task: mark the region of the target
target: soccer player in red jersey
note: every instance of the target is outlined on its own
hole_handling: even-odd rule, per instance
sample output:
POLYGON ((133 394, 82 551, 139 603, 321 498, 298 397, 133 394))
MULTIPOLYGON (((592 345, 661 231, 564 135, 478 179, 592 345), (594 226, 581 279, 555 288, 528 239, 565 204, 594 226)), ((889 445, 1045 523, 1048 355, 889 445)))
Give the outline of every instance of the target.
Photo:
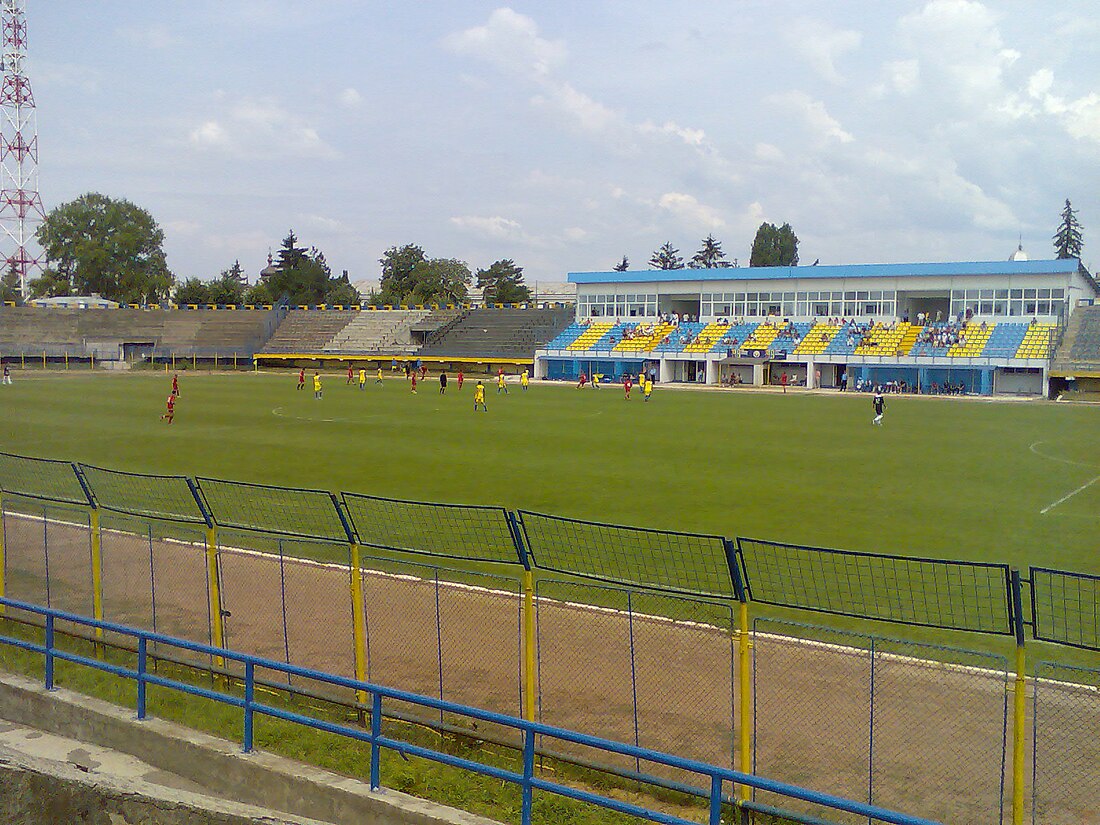
POLYGON ((353 368, 351 364, 349 364, 347 371, 346 385, 351 385, 353 382, 353 368))
POLYGON ((178 373, 173 375, 172 384, 172 395, 177 397, 180 395, 178 383, 178 373))
POLYGON ((416 395, 417 391, 416 387, 417 385, 417 374, 414 370, 411 374, 411 392, 416 395))
POLYGON ((630 375, 624 375, 623 382, 625 396, 625 400, 629 400, 632 388, 632 381, 630 375))
POLYGON ((174 407, 177 394, 173 393, 167 397, 166 406, 166 412, 161 416, 161 420, 166 420, 168 424, 172 424, 174 415, 174 407))
POLYGON ((464 374, 460 369, 457 373, 457 386, 458 390, 461 390, 463 384, 464 378, 464 374))
POLYGON ((298 381, 296 389, 301 390, 305 387, 305 372, 304 368, 301 368, 298 374, 298 381))

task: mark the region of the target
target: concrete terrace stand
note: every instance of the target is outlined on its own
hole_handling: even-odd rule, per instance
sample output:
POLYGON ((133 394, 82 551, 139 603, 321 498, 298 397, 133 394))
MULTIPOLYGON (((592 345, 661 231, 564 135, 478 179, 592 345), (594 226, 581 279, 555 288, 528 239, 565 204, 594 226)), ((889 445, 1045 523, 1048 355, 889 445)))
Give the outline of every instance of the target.
POLYGON ((42 825, 73 822, 113 825, 136 823, 243 825, 250 823, 310 825, 494 825, 488 820, 390 790, 371 792, 365 783, 266 753, 244 754, 238 745, 155 718, 137 722, 131 711, 63 689, 47 692, 42 685, 17 676, 0 674, 0 821, 42 825))

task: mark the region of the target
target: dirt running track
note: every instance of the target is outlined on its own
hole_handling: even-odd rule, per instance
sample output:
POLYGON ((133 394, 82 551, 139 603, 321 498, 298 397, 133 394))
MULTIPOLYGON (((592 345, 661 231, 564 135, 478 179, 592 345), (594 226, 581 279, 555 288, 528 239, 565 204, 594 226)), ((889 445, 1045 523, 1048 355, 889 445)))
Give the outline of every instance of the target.
MULTIPOLYGON (((872 700, 870 652, 842 645, 827 645, 769 634, 755 634, 754 657, 756 768, 761 775, 865 801, 870 783, 873 802, 952 823, 992 823, 999 819, 1007 678, 1003 672, 939 664, 895 653, 875 653, 872 700)), ((736 654, 728 629, 542 598, 537 603, 538 708, 541 721, 722 765, 733 765, 736 654)), ((521 699, 521 601, 514 582, 487 579, 485 588, 435 581, 427 577, 363 571, 368 680, 518 716, 521 699)), ((348 676, 355 674, 348 568, 223 547, 218 558, 227 646, 234 649, 348 676)), ((104 529, 102 543, 105 618, 207 643, 210 637, 205 556, 199 533, 190 543, 104 529)), ((1097 821, 1096 799, 1100 794, 1100 693, 1043 686, 1039 801, 1043 824, 1097 821), (1079 770, 1064 780, 1057 768, 1060 759, 1073 759, 1079 770)), ((49 508, 45 519, 4 512, 7 595, 91 615, 90 532, 82 514, 49 508)), ((795 807, 790 802, 761 795, 761 801, 795 807)), ((1004 822, 1011 794, 1006 780, 1004 822)))

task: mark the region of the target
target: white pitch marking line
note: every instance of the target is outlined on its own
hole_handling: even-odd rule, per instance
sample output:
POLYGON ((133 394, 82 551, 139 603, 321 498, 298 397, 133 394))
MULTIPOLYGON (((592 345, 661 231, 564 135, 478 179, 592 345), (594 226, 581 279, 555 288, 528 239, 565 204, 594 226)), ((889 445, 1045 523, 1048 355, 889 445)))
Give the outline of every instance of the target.
POLYGON ((1040 511, 1040 514, 1045 514, 1078 493, 1086 489, 1098 481, 1100 481, 1100 476, 1097 476, 1066 495, 1059 499, 1040 511))

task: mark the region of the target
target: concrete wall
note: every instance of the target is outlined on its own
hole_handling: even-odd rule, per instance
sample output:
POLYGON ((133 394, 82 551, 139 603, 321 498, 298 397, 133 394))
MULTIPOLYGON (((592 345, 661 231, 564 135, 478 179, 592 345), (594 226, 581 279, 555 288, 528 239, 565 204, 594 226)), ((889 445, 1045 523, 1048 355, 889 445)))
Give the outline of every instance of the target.
MULTIPOLYGON (((0 673, 0 718, 128 754, 150 765, 197 783, 212 796, 330 823, 351 823, 369 825, 494 825, 488 820, 390 790, 371 792, 365 783, 266 753, 243 754, 239 746, 159 719, 135 720, 132 711, 62 689, 47 693, 39 683, 0 673)), ((369 763, 369 745, 362 744, 364 767, 369 763)))

